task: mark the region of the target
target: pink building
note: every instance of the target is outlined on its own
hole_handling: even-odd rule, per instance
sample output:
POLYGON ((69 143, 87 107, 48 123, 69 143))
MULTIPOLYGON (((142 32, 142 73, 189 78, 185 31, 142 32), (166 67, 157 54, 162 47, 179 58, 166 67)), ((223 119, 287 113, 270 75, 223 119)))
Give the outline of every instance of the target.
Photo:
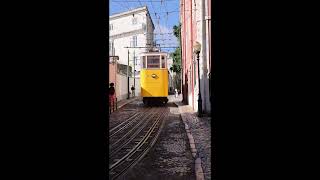
POLYGON ((202 104, 202 109, 204 113, 210 113, 211 109, 209 84, 209 74, 211 71, 211 9, 211 0, 180 0, 180 10, 181 34, 182 58, 183 78, 182 83, 183 99, 185 103, 190 105, 196 112, 198 109, 198 100, 199 88, 198 81, 199 77, 198 70, 198 64, 196 56, 193 52, 193 47, 196 41, 201 44, 200 59, 199 63, 200 69, 200 84, 202 104))
POLYGON ((115 94, 116 93, 117 96, 117 82, 116 84, 117 80, 116 82, 117 78, 116 80, 117 72, 116 74, 117 70, 117 64, 115 63, 113 63, 109 61, 109 86, 110 84, 110 83, 114 83, 114 85, 116 90, 115 94))

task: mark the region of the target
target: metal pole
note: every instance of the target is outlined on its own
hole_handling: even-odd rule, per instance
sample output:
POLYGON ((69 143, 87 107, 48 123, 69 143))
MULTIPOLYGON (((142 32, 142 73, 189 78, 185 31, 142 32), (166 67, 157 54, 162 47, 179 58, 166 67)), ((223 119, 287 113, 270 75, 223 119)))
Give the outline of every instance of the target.
POLYGON ((180 47, 180 60, 181 64, 180 68, 181 66, 180 79, 180 88, 182 96, 182 102, 184 102, 184 98, 183 93, 185 93, 183 89, 183 62, 182 58, 184 58, 182 54, 182 42, 181 37, 182 39, 181 27, 181 23, 180 25, 180 35, 179 33, 180 37, 179 39, 180 47))
POLYGON ((127 91, 128 94, 127 99, 131 98, 130 97, 129 92, 130 94, 129 89, 129 48, 128 50, 128 58, 127 71, 127 81, 128 93, 127 91))
POLYGON ((197 53, 198 69, 198 82, 199 86, 198 91, 199 89, 198 98, 198 116, 201 117, 202 115, 202 101, 201 97, 200 82, 200 71, 199 58, 199 54, 200 52, 197 53))
MULTIPOLYGON (((133 64, 134 70, 133 68, 134 76, 134 85, 133 83, 135 89, 135 49, 134 51, 134 57, 133 62, 134 66, 133 64)), ((135 91, 134 90, 134 92, 135 92, 135 91)))
MULTIPOLYGON (((117 59, 115 59, 115 64, 114 62, 115 66, 115 69, 114 67, 115 71, 115 84, 114 82, 115 86, 115 92, 114 96, 117 97, 117 92, 116 94, 117 86, 117 59)), ((117 98, 115 98, 116 100, 117 102, 117 98)), ((116 108, 117 110, 117 107, 116 108)))

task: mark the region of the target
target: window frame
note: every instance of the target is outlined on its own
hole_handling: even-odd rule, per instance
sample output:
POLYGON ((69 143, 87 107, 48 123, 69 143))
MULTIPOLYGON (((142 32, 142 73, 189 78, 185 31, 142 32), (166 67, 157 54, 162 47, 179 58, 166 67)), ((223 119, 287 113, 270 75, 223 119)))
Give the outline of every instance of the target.
POLYGON ((160 55, 161 59, 160 57, 161 62, 160 60, 160 65, 161 69, 166 69, 167 68, 166 65, 166 59, 164 55, 160 55), (164 63, 164 67, 162 66, 164 63))
MULTIPOLYGON (((165 55, 160 54, 156 55, 152 55, 150 54, 148 55, 144 55, 140 56, 140 67, 143 69, 167 69, 167 63, 166 59, 167 60, 165 55), (153 65, 156 64, 159 66, 155 67, 149 67, 149 63, 150 57, 158 57, 157 59, 159 60, 158 63, 152 63, 153 65), (164 64, 164 67, 161 65, 164 64), (141 62, 142 60, 142 64, 141 62)), ((157 60, 155 59, 150 59, 153 60, 157 60)))
POLYGON ((142 61, 143 61, 142 65, 142 69, 147 69, 146 66, 147 68, 146 64, 146 61, 147 57, 146 59, 147 56, 142 56, 142 61))
POLYGON ((137 47, 138 41, 138 39, 136 35, 134 36, 132 36, 131 40, 130 44, 131 42, 130 46, 133 47, 137 47))
POLYGON ((146 60, 146 69, 162 69, 160 68, 161 66, 161 59, 159 55, 148 55, 150 56, 145 56, 147 57, 146 60), (151 57, 158 57, 158 59, 154 59, 154 60, 158 60, 158 63, 152 63, 154 64, 158 64, 158 66, 156 67, 149 67, 149 59, 148 58, 151 57))

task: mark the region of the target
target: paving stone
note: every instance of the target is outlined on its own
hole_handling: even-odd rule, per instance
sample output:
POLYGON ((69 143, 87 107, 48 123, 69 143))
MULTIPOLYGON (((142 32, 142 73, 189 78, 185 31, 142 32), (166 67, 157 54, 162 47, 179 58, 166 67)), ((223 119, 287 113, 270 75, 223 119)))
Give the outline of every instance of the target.
MULTIPOLYGON (((188 135, 189 140, 192 141, 193 138, 195 144, 196 144, 198 162, 201 159, 202 176, 203 175, 205 180, 209 180, 213 174, 212 175, 211 166, 211 147, 212 149, 211 142, 211 117, 203 117, 199 118, 195 112, 194 112, 190 106, 177 102, 176 104, 179 105, 179 110, 184 121, 187 124, 188 128, 186 131, 188 135)), ((200 174, 197 174, 197 180, 203 178, 198 175, 200 174)), ((195 157, 194 154, 193 152, 193 156, 195 157)), ((215 150, 214 147, 213 150, 215 150)), ((215 158, 215 153, 214 156, 215 158)))
POLYGON ((129 171, 126 177, 126 180, 137 180, 135 179, 144 180, 161 180, 165 179, 180 180, 196 180, 194 161, 194 157, 191 151, 189 142, 187 134, 185 130, 185 126, 182 120, 179 115, 178 107, 175 107, 173 103, 167 105, 170 109, 170 113, 167 120, 163 130, 160 135, 158 140, 154 147, 148 153, 134 168, 129 171))

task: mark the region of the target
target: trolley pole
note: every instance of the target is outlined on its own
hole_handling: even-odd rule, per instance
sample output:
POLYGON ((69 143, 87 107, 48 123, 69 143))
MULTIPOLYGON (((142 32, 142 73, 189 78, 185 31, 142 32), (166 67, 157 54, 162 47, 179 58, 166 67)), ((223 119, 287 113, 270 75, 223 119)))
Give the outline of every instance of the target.
POLYGON ((128 62, 127 66, 128 64, 127 69, 127 80, 128 94, 127 99, 131 98, 130 97, 130 93, 129 95, 130 91, 129 82, 129 48, 128 51, 128 62))

